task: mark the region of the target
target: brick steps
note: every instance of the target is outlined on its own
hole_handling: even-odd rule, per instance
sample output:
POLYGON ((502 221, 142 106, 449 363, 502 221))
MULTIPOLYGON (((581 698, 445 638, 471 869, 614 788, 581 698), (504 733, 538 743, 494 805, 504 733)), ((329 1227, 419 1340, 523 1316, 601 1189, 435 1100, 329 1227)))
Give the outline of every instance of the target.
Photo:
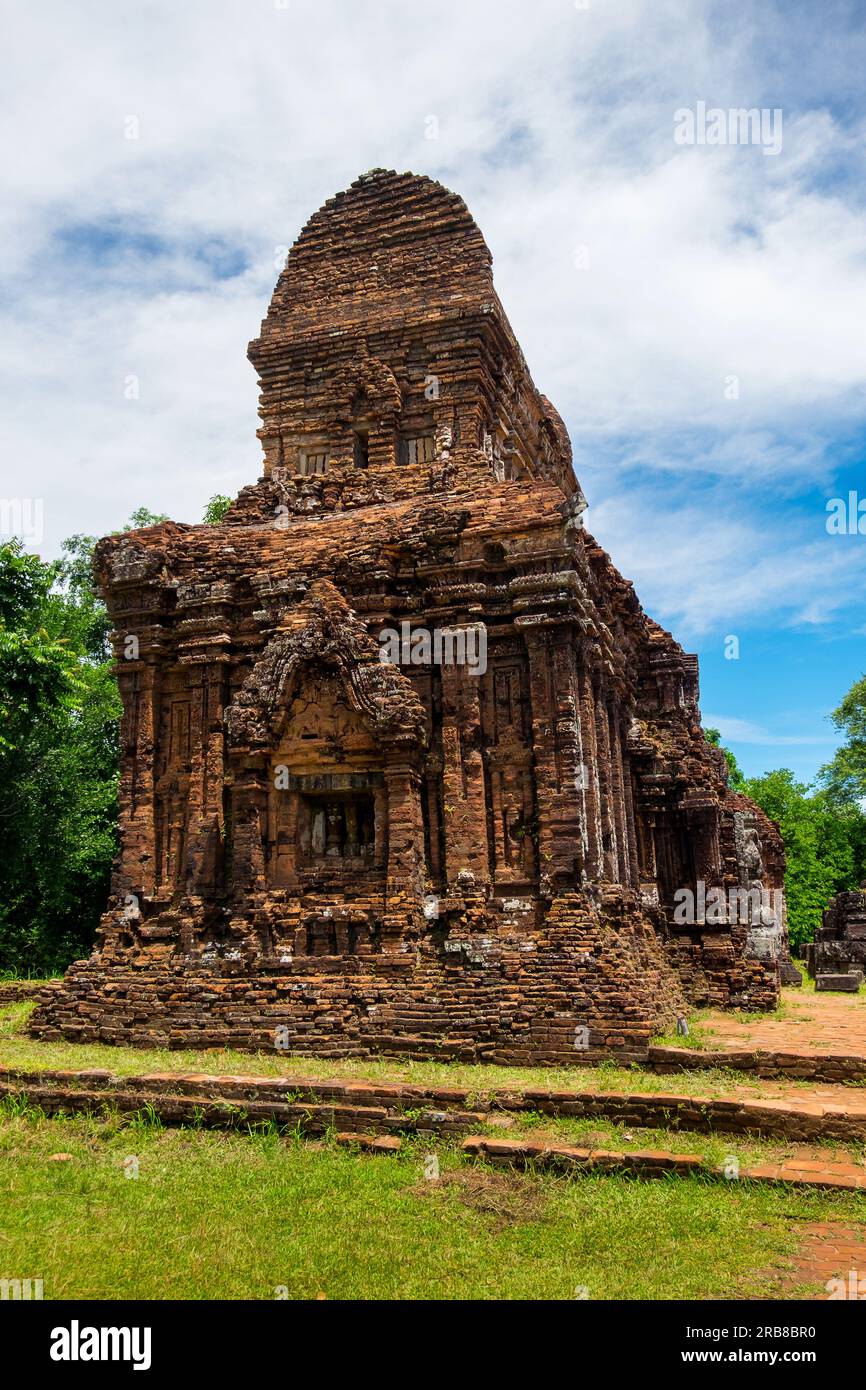
POLYGON ((476 1136, 469 1136, 461 1143, 462 1150, 467 1156, 483 1158, 494 1163, 513 1167, 538 1166, 543 1168, 590 1169, 627 1171, 652 1175, 667 1172, 688 1173, 705 1170, 704 1160, 700 1156, 675 1154, 664 1151, 637 1150, 626 1153, 559 1144, 550 1144, 476 1136))
POLYGON ((759 1165, 739 1168, 735 1179, 729 1178, 724 1168, 711 1165, 699 1156, 676 1154, 663 1151, 640 1151, 622 1152, 595 1150, 568 1145, 536 1143, 471 1135, 462 1142, 462 1151, 467 1157, 480 1158, 498 1165, 521 1168, 529 1167, 570 1172, 595 1171, 619 1172, 641 1177, 659 1177, 666 1173, 696 1175, 727 1181, 751 1181, 798 1187, 858 1191, 866 1189, 866 1169, 847 1163, 817 1162, 790 1160, 774 1165, 759 1165))
POLYGON ((391 1154, 401 1151, 401 1140, 395 1136, 373 1136, 363 1133, 340 1132, 335 1135, 335 1142, 342 1147, 358 1148, 365 1152, 381 1154, 391 1154))
POLYGON ((410 1114, 386 1111, 385 1106, 320 1104, 315 1102, 271 1101, 264 1099, 216 1099, 201 1095, 177 1095, 154 1090, 123 1090, 119 1087, 100 1087, 93 1090, 80 1086, 54 1086, 27 1081, 16 1083, 0 1082, 0 1097, 24 1098, 50 1115, 94 1115, 110 1108, 130 1116, 150 1106, 164 1125, 198 1125, 228 1129, 237 1126, 270 1122, 280 1126, 297 1126, 305 1134, 323 1134, 332 1129, 369 1134, 459 1134, 485 1123, 485 1116, 476 1112, 417 1111, 410 1114))
MULTIPOLYGON (((764 1134, 800 1140, 831 1137, 863 1138, 866 1133, 866 1097, 852 1096, 852 1108, 809 1100, 719 1098, 530 1090, 473 1097, 466 1090, 356 1081, 161 1073, 120 1078, 104 1070, 27 1072, 0 1068, 0 1096, 26 1099, 49 1114, 102 1113, 110 1107, 128 1115, 150 1108, 164 1124, 232 1128, 266 1122, 293 1127, 312 1137, 334 1131, 337 1144, 376 1154, 398 1153, 402 1135, 461 1137, 464 1155, 516 1167, 532 1166, 563 1171, 608 1171, 648 1177, 671 1173, 720 1178, 727 1175, 697 1155, 654 1150, 611 1151, 557 1143, 505 1138, 466 1131, 508 1122, 508 1113, 538 1112, 552 1116, 596 1116, 635 1126, 764 1134)), ((739 1169, 738 1178, 805 1188, 866 1189, 866 1168, 849 1163, 791 1158, 777 1164, 761 1164, 739 1169)))
POLYGON ((866 1079, 866 1055, 833 1053, 814 1051, 778 1051, 759 1048, 706 1051, 668 1046, 650 1045, 646 1066, 657 1073, 670 1074, 687 1071, 720 1069, 741 1071, 767 1078, 789 1078, 836 1083, 866 1079))
POLYGON ((825 1097, 807 1093, 769 1097, 704 1097, 688 1095, 528 1089, 477 1094, 464 1089, 334 1079, 158 1073, 123 1077, 101 1070, 31 1072, 0 1068, 0 1095, 29 1097, 51 1113, 64 1110, 99 1111, 110 1105, 128 1114, 151 1104, 167 1123, 231 1124, 246 1119, 301 1126, 312 1134, 331 1128, 380 1133, 458 1133, 487 1124, 508 1124, 508 1115, 533 1112, 553 1117, 596 1118, 638 1127, 756 1135, 800 1142, 830 1139, 856 1143, 866 1141, 866 1092, 839 1088, 825 1097))

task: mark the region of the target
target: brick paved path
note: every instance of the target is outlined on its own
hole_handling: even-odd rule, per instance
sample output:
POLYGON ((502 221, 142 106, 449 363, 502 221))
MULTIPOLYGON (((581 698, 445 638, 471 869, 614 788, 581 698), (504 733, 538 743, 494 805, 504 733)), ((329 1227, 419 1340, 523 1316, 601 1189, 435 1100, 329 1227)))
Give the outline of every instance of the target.
POLYGON ((857 995, 807 992, 789 988, 783 991, 783 1018, 777 1019, 772 1017, 751 1021, 741 1019, 735 1014, 713 1011, 696 1026, 707 1036, 710 1046, 742 1050, 750 1047, 782 1052, 831 1053, 866 1057, 866 992, 857 995))
POLYGON ((843 1294, 846 1300, 851 1298, 866 1299, 866 1233, 862 1227, 852 1227, 839 1222, 808 1223, 803 1228, 803 1244, 793 1268, 784 1272, 768 1296, 784 1295, 787 1289, 805 1284, 817 1285, 820 1291, 811 1296, 817 1301, 840 1300, 843 1294), (843 1281, 828 1288, 829 1282, 838 1280, 843 1281))

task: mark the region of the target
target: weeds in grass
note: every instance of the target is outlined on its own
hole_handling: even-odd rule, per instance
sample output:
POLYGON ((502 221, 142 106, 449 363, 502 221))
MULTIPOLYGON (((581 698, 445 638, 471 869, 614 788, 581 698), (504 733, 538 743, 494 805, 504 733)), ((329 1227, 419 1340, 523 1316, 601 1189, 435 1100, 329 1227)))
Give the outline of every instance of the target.
POLYGON ((147 1101, 137 1110, 126 1115, 125 1120, 125 1128, 131 1132, 145 1132, 160 1131, 165 1128, 162 1120, 152 1101, 147 1101))
POLYGON ((19 1093, 0 1097, 0 1119, 6 1118, 13 1119, 27 1119, 39 1124, 50 1118, 41 1106, 31 1101, 26 1093, 19 1093))
MULTIPOLYGON (((131 1145, 128 1124, 112 1116, 42 1117, 36 1111, 6 1116, 0 1130, 3 1159, 4 1259, 39 1263, 56 1297, 251 1298, 280 1285, 293 1297, 366 1298, 572 1298, 575 1285, 586 1286, 592 1298, 767 1297, 767 1268, 797 1253, 803 1221, 864 1221, 863 1199, 851 1194, 801 1192, 673 1175, 650 1184, 611 1174, 514 1172, 462 1162, 456 1141, 437 1136, 438 1181, 422 1180, 420 1161, 431 1150, 429 1137, 409 1137, 400 1153, 386 1159, 346 1151, 335 1144, 333 1126, 312 1145, 301 1132, 265 1125, 251 1133, 140 1126, 131 1145), (117 1183, 122 1163, 132 1147, 150 1181, 117 1183), (75 1165, 47 1162, 57 1150, 75 1152, 75 1165)), ((727 1137, 700 1136, 701 1142, 732 1152, 727 1137)), ((744 1160, 751 1147, 738 1137, 735 1151, 744 1160)), ((598 1139, 607 1128, 594 1120, 598 1139)))
POLYGON ((489 1219, 495 1231, 511 1226, 548 1221, 548 1195, 543 1184, 534 1173, 515 1174, 503 1172, 482 1164, 468 1168, 445 1170, 436 1181, 424 1181, 407 1189, 412 1196, 437 1201, 450 1200, 489 1219))

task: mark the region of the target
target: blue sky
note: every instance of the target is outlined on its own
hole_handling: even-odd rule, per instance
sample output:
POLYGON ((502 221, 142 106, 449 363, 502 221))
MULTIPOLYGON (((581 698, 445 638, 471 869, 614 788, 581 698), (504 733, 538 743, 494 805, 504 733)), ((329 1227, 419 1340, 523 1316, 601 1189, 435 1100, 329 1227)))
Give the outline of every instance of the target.
POLYGON ((8 8, 1 111, 8 193, 0 209, 1 497, 42 499, 45 554, 56 554, 65 535, 113 529, 141 504, 193 522, 213 492, 234 493, 260 473, 254 373, 245 360, 288 246, 320 203, 374 165, 437 176, 465 198, 492 248, 497 286, 538 384, 557 404, 572 434, 577 471, 590 503, 587 521, 651 612, 702 660, 702 708, 751 774, 784 764, 808 781, 836 744, 827 715, 866 666, 866 536, 827 535, 827 499, 866 491, 866 242, 864 158, 866 35, 860 2, 708 4, 698 0, 474 0, 415 7, 402 0, 193 0, 128 7, 92 0, 86 7, 18 2, 8 8), (676 112, 699 104, 781 111, 781 151, 768 156, 758 144, 681 146, 674 142, 676 112), (725 638, 739 638, 739 660, 724 660, 725 638))

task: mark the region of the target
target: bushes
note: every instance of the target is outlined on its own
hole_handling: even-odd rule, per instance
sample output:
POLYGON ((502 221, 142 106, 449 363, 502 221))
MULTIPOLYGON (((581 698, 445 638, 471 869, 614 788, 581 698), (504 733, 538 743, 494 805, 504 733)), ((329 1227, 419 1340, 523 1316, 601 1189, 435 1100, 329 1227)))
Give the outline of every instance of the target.
POLYGON ((88 574, 92 541, 78 536, 66 544, 62 561, 47 563, 24 553, 18 541, 0 546, 0 968, 26 975, 55 973, 89 949, 107 895, 111 863, 115 851, 119 697, 108 659, 105 612, 93 594, 88 574))

